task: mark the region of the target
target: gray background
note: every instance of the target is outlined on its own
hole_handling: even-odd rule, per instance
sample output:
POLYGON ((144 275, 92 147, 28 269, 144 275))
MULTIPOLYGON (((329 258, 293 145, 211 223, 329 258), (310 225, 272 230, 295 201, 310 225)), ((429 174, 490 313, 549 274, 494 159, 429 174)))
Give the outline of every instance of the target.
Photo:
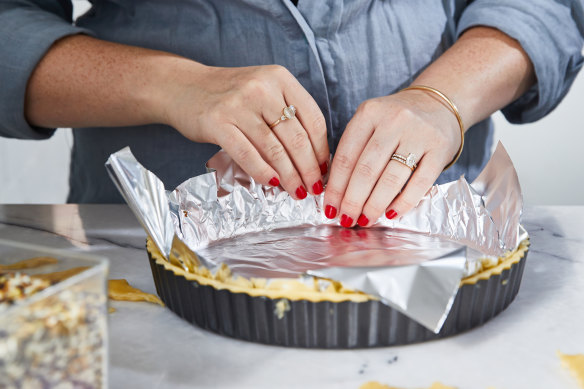
MULTIPOLYGON (((507 123, 500 113, 495 114, 496 139, 503 142, 516 166, 522 187, 526 204, 533 205, 567 205, 584 204, 584 176, 580 159, 583 152, 584 137, 583 126, 577 116, 584 107, 584 76, 580 74, 562 104, 551 114, 536 123, 517 126, 507 123)), ((51 139, 44 141, 26 141, 0 138, 0 203, 64 203, 68 190, 68 169, 72 139, 70 129, 59 129, 51 139)), ((84 0, 74 0, 75 15, 81 14, 90 5, 84 0)))

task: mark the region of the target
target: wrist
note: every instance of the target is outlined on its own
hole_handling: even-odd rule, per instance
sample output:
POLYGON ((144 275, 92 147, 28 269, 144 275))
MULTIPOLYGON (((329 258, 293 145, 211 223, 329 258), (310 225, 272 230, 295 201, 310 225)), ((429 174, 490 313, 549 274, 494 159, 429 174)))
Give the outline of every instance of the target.
POLYGON ((464 142, 465 128, 462 118, 457 107, 454 103, 450 98, 440 91, 432 87, 421 85, 414 85, 403 89, 402 91, 410 91, 415 90, 422 91, 428 93, 434 97, 439 99, 439 101, 449 109, 456 118, 460 132, 460 145, 456 154, 451 162, 446 166, 444 170, 446 170, 454 164, 460 156, 462 152, 464 146, 464 142))
POLYGON ((182 57, 171 55, 166 56, 156 57, 151 59, 150 74, 139 84, 142 86, 136 94, 136 98, 137 104, 140 104, 149 123, 159 123, 171 126, 175 126, 175 120, 173 112, 179 104, 185 88, 197 88, 202 80, 210 69, 210 67, 182 57))
MULTIPOLYGON (((410 87, 407 87, 397 92, 401 95, 405 95, 410 102, 411 105, 416 107, 417 110, 425 113, 430 121, 439 127, 444 128, 452 128, 456 133, 460 133, 461 126, 458 119, 460 115, 455 114, 452 109, 446 101, 434 93, 420 89, 406 89, 410 87)), ((421 85, 414 82, 411 86, 421 85)), ((456 105, 455 108, 458 112, 456 105)), ((453 101, 448 98, 448 100, 453 101)))

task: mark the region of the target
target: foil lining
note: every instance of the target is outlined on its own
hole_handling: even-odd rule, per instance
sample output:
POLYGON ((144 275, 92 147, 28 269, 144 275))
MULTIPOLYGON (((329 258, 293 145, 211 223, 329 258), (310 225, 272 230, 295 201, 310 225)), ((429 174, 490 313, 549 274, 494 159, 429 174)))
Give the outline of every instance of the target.
POLYGON ((153 240, 162 253, 170 253, 173 238, 175 234, 167 195, 162 182, 157 176, 138 163, 128 147, 127 147, 109 157, 106 165, 111 178, 134 214, 145 230, 153 240))
POLYGON ((471 185, 463 178, 446 184, 433 186, 413 211, 393 221, 383 217, 368 229, 345 229, 338 226, 338 221, 326 219, 323 210, 323 195, 311 196, 297 202, 281 189, 259 185, 221 150, 207 163, 208 173, 187 180, 171 192, 165 192, 162 182, 153 174, 140 165, 127 147, 111 155, 106 165, 112 178, 135 214, 161 251, 168 258, 175 235, 196 252, 203 265, 214 271, 224 262, 234 275, 249 278, 296 278, 307 275, 339 281, 345 286, 371 294, 435 332, 440 330, 456 294, 461 277, 476 273, 484 256, 500 256, 509 250, 514 250, 526 235, 519 223, 522 206, 521 190, 515 169, 503 146, 499 143, 490 161, 476 180, 471 185))

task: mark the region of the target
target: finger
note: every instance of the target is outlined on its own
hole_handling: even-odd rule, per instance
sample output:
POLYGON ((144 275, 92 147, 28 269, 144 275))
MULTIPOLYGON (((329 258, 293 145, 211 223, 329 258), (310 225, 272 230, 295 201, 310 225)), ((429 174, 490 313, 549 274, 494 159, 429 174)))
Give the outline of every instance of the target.
MULTIPOLYGON (((351 176, 358 159, 370 138, 374 130, 373 126, 365 119, 359 115, 355 115, 348 125, 340 141, 336 152, 332 162, 331 171, 325 194, 324 204, 325 204, 325 216, 332 220, 336 216, 351 176)), ((349 227, 354 224, 354 219, 346 215, 341 217, 341 225, 349 227)))
POLYGON ((272 128, 273 132, 285 148, 301 178, 305 185, 304 188, 298 186, 297 193, 298 197, 302 197, 302 193, 307 187, 311 194, 320 195, 323 191, 322 175, 307 132, 296 119, 289 119, 280 122, 272 128))
MULTIPOLYGON (((390 160, 363 208, 362 213, 367 222, 359 225, 366 226, 374 222, 385 213, 388 206, 404 187, 412 175, 412 169, 400 161, 390 160)), ((420 155, 424 152, 416 146, 406 146, 400 145, 394 153, 406 157, 411 153, 416 155, 420 155)), ((389 210, 386 215, 390 218, 396 217, 389 210)))
POLYGON ((279 176, 279 182, 285 190, 297 199, 301 199, 306 197, 306 189, 298 189, 304 185, 299 174, 293 164, 285 148, 277 137, 262 118, 252 114, 240 119, 239 126, 247 137, 259 152, 262 157, 269 165, 275 169, 279 176))
POLYGON ((223 140, 219 145, 228 153, 239 166, 257 182, 264 185, 271 185, 269 182, 275 178, 278 179, 278 173, 267 163, 263 159, 258 151, 241 131, 241 130, 233 125, 226 125, 224 128, 226 135, 223 140))
POLYGON ((297 109, 297 117, 300 123, 307 133, 322 175, 327 174, 330 154, 327 138, 327 131, 325 118, 317 103, 294 76, 290 75, 286 80, 283 90, 284 99, 288 105, 294 105, 297 109))
POLYGON ((361 213, 363 207, 385 168, 388 164, 391 154, 390 150, 395 150, 399 139, 387 131, 378 131, 372 135, 356 163, 340 206, 341 215, 346 215, 361 226, 365 226, 369 224, 369 220, 377 220, 372 218, 373 214, 361 213))
POLYGON ((442 154, 437 152, 430 152, 424 156, 407 184, 400 194, 392 201, 388 208, 387 215, 391 218, 403 215, 415 207, 432 186, 442 171, 442 168, 446 163, 442 154))

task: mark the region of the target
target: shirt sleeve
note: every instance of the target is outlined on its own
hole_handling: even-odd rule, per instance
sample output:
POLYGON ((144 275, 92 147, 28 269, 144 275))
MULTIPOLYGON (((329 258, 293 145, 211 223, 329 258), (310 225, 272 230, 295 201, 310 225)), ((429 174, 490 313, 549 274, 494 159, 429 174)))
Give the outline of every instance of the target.
POLYGON ((584 12, 582 2, 578 0, 551 1, 547 0, 475 0, 463 11, 457 27, 457 36, 473 26, 486 26, 495 28, 518 41, 533 63, 537 80, 536 84, 522 96, 502 110, 507 120, 513 123, 524 123, 538 120, 553 110, 567 93, 583 63, 582 52, 584 33, 584 12))
POLYGON ((0 67, 0 136, 13 138, 34 139, 44 139, 50 137, 55 130, 30 126, 24 117, 24 106, 26 89, 29 78, 38 63, 54 42, 66 36, 81 33, 92 34, 88 30, 76 27, 72 23, 72 3, 68 0, 2 0, 0 4, 0 67))

